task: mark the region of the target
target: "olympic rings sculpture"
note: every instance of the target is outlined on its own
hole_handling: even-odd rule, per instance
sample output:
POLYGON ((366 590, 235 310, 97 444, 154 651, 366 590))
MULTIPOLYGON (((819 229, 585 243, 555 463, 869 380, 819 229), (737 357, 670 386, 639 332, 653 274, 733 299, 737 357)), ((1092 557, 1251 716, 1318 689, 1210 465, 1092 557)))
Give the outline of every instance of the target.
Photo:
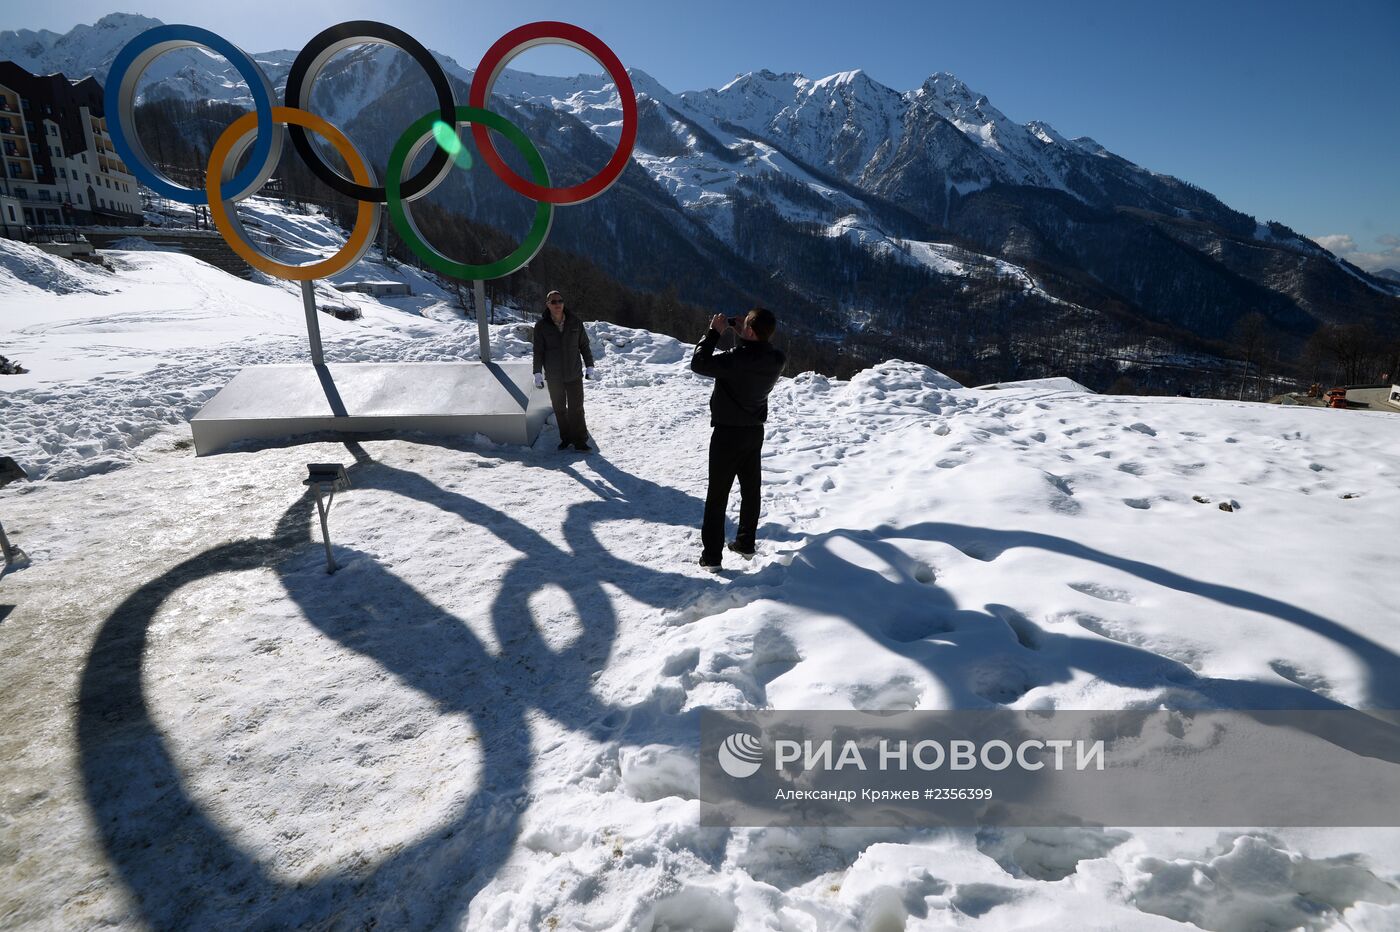
POLYGON ((190 25, 163 25, 143 32, 128 43, 115 58, 105 85, 109 131, 115 150, 138 180, 166 198, 190 205, 208 205, 213 222, 231 248, 256 269, 274 277, 302 281, 328 277, 348 269, 363 257, 382 221, 382 206, 407 247, 437 272, 460 279, 483 280, 507 276, 527 264, 543 246, 552 225, 554 207, 581 203, 600 195, 619 179, 631 155, 637 134, 637 104, 630 77, 613 51, 594 35, 572 24, 548 21, 526 24, 505 34, 489 48, 474 73, 467 106, 457 105, 448 77, 427 48, 407 33, 387 24, 364 20, 340 23, 317 34, 296 57, 287 76, 283 106, 276 105, 272 84, 256 62, 239 48, 211 31, 190 25), (526 50, 549 43, 582 50, 604 68, 618 89, 623 113, 623 130, 611 158, 598 173, 580 184, 553 188, 544 159, 525 133, 503 117, 486 109, 495 85, 508 63, 526 50), (180 48, 204 48, 225 58, 249 84, 254 108, 222 132, 210 154, 204 188, 188 188, 173 181, 152 164, 135 129, 135 94, 140 78, 160 55, 180 48), (362 154, 339 128, 308 110, 314 84, 329 61, 342 50, 359 44, 385 44, 407 53, 428 75, 438 106, 411 124, 394 144, 382 187, 362 154), (519 247, 503 259, 478 265, 451 260, 429 245, 414 221, 408 204, 432 191, 447 177, 455 159, 437 136, 445 125, 454 138, 460 126, 469 126, 482 160, 510 189, 538 203, 532 225, 519 247), (297 265, 276 261, 257 248, 247 235, 233 205, 257 192, 272 177, 282 153, 284 124, 293 149, 319 181, 360 204, 345 246, 325 259, 297 265), (523 178, 501 158, 490 131, 495 130, 523 155, 530 178, 523 178), (310 140, 308 130, 328 141, 349 167, 349 178, 327 163, 310 140), (424 166, 406 180, 402 177, 430 141, 436 143, 424 166), (246 154, 248 163, 240 172, 235 170, 246 154))

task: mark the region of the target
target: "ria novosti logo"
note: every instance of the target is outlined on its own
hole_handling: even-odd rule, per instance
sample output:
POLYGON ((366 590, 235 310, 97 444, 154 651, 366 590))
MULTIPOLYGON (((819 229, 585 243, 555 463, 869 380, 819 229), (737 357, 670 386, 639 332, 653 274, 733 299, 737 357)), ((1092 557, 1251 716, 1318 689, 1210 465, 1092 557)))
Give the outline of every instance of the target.
POLYGON ((763 755, 761 742, 752 735, 745 733, 736 733, 730 735, 719 747, 717 754, 720 765, 724 772, 731 777, 740 779, 750 777, 760 769, 763 755))

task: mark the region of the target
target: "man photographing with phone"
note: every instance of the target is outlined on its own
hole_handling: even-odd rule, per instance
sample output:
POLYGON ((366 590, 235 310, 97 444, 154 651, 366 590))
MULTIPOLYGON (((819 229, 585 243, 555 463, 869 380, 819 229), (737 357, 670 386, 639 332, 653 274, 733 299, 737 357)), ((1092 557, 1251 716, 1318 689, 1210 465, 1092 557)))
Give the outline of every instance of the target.
POLYGON ((776 329, 776 317, 766 308, 753 308, 741 319, 718 314, 711 319, 710 327, 696 347, 691 364, 692 371, 716 380, 710 400, 712 434, 709 452, 709 480, 703 519, 701 566, 715 573, 721 569, 725 538, 725 510, 735 478, 739 481, 741 499, 738 532, 727 548, 748 559, 755 554, 760 502, 761 460, 768 396, 783 371, 786 357, 769 342, 776 329), (716 345, 732 326, 739 339, 733 351, 715 353, 716 345))

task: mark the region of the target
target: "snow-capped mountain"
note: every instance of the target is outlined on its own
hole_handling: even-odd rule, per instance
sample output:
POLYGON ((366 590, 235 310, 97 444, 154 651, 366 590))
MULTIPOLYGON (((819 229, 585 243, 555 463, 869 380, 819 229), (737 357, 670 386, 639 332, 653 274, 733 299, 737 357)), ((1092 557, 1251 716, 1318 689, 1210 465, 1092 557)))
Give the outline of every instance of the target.
MULTIPOLYGON (((1069 139, 1045 122, 1016 123, 951 73, 935 73, 914 90, 892 90, 857 69, 817 79, 762 70, 741 75, 717 89, 673 93, 640 69, 630 69, 640 118, 635 165, 608 197, 559 214, 551 242, 586 256, 623 281, 652 291, 674 286, 685 299, 710 306, 757 300, 792 309, 799 326, 835 342, 856 333, 876 341, 872 353, 949 361, 911 332, 949 330, 946 315, 989 303, 1039 320, 1067 313, 1105 317, 1127 342, 1162 325, 1179 341, 1228 338, 1239 316, 1262 312, 1287 339, 1300 340, 1323 322, 1394 317, 1400 287, 1344 263, 1278 224, 1265 226, 1195 186, 1134 164, 1087 137, 1069 139)), ((621 129, 618 93, 606 75, 551 77, 507 71, 495 91, 536 138, 556 180, 582 181, 602 162, 621 129)), ((431 102, 425 78, 406 56, 380 45, 337 55, 316 84, 311 105, 357 139, 380 170, 403 124, 397 114, 431 102)), ((115 13, 66 34, 24 31, 0 33, 0 53, 33 70, 102 77, 120 46, 158 20, 115 13)), ((143 97, 248 103, 246 86, 230 64, 196 49, 159 58, 140 89, 143 97)), ((522 208, 517 197, 465 176, 448 186, 474 220, 512 230, 522 208)), ((286 50, 254 54, 280 92, 295 52, 286 50)), ((459 98, 464 101, 472 72, 439 53, 459 98)))
MULTIPOLYGON (((134 14, 114 13, 103 17, 93 24, 79 24, 64 35, 46 29, 36 31, 25 29, 0 31, 0 60, 12 60, 33 73, 42 74, 61 72, 73 78, 94 75, 103 81, 115 56, 128 41, 146 30, 163 24, 160 20, 134 14)), ((190 59, 177 53, 168 57, 190 59)))

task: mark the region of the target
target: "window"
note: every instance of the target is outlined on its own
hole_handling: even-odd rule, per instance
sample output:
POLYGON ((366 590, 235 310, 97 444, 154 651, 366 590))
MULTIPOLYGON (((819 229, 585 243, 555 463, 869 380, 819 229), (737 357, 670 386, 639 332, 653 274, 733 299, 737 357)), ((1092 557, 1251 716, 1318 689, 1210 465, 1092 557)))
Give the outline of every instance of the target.
POLYGON ((58 169, 59 177, 66 179, 66 169, 61 166, 58 169))
POLYGON ((92 177, 90 174, 86 174, 87 181, 90 185, 92 181, 92 177))
POLYGON ((86 152, 84 152, 81 156, 83 162, 86 163, 88 161, 86 152))
POLYGON ((9 218, 11 222, 17 222, 17 219, 13 205, 7 205, 8 208, 9 218))
POLYGON ((83 197, 81 193, 80 193, 76 195, 77 202, 80 204, 84 203, 83 202, 83 197))
POLYGON ((50 191, 45 188, 41 188, 38 193, 38 199, 42 201, 51 201, 50 191))

